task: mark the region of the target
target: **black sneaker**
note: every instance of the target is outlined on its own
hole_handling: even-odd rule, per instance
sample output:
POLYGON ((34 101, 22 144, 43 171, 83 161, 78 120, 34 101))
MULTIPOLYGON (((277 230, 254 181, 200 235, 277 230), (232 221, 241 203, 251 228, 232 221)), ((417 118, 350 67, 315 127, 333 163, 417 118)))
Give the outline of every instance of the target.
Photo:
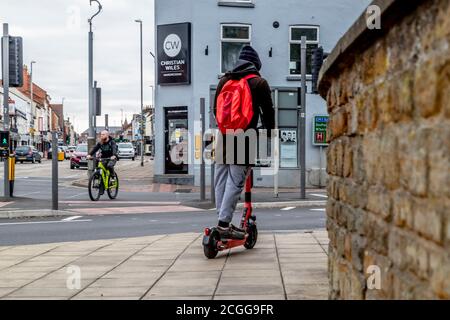
POLYGON ((245 234, 245 230, 233 225, 234 224, 230 224, 231 229, 236 230, 234 231, 240 232, 245 234))
POLYGON ((231 227, 226 228, 218 226, 217 229, 221 238, 224 239, 232 239, 241 240, 245 238, 245 233, 234 229, 231 227))

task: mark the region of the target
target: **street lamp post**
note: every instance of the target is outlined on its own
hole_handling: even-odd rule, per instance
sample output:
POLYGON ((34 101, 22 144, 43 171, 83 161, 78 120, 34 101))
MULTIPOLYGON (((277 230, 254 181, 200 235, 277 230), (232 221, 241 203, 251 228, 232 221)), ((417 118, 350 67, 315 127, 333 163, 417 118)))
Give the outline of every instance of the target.
MULTIPOLYGON (((90 150, 94 147, 96 136, 94 129, 94 122, 95 112, 94 108, 93 75, 93 42, 92 21, 94 17, 98 15, 101 11, 102 7, 101 3, 97 0, 90 0, 90 5, 92 5, 92 2, 96 2, 98 5, 98 10, 92 17, 88 19, 89 26, 88 41, 88 55, 89 63, 88 61, 89 69, 88 84, 89 106, 89 121, 88 144, 88 150, 90 150)), ((94 161, 90 160, 88 173, 89 177, 93 171, 93 162, 94 161)))
POLYGON ((134 21, 140 24, 140 78, 141 92, 140 90, 141 98, 141 117, 140 121, 141 125, 140 124, 141 142, 141 166, 144 166, 144 124, 143 103, 143 45, 142 24, 142 20, 138 19, 134 21))
MULTIPOLYGON (((30 110, 28 127, 29 129, 29 137, 31 137, 31 132, 30 132, 32 120, 33 118, 33 64, 37 62, 35 61, 31 61, 30 64, 30 110)), ((29 145, 31 145, 31 139, 29 142, 29 145)))
POLYGON ((152 104, 153 110, 151 122, 152 140, 152 155, 154 158, 155 152, 155 139, 154 128, 154 124, 156 113, 155 103, 156 101, 155 97, 156 89, 156 58, 154 54, 151 51, 149 52, 152 57, 154 61, 154 86, 150 86, 152 87, 152 104))

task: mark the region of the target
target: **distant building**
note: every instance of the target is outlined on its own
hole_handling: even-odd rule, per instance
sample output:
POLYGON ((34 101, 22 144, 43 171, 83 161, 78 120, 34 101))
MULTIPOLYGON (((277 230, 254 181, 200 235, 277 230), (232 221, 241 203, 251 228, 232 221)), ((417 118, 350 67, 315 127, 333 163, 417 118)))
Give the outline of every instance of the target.
MULTIPOLYGON (((111 137, 115 139, 120 137, 120 136, 122 132, 122 127, 118 126, 110 126, 108 129, 109 132, 111 137)), ((87 139, 89 134, 89 129, 87 129, 81 133, 79 137, 80 142, 87 143, 87 139)), ((96 137, 97 141, 100 137, 101 131, 105 130, 105 128, 104 126, 100 126, 96 128, 97 133, 96 137)))

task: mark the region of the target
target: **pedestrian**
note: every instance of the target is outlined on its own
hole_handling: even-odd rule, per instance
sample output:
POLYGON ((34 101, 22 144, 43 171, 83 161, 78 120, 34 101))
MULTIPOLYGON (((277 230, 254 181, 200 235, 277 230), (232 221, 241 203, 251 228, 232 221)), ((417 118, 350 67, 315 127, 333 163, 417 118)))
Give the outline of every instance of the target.
MULTIPOLYGON (((261 77, 260 72, 262 64, 258 54, 250 45, 243 47, 233 70, 227 73, 220 79, 215 96, 214 107, 214 112, 218 126, 222 130, 230 118, 231 109, 224 110, 224 105, 233 103, 236 99, 235 93, 231 92, 239 80, 241 99, 249 102, 250 110, 244 110, 244 114, 249 116, 248 121, 240 121, 246 124, 242 131, 256 130, 260 119, 264 129, 270 130, 274 129, 274 111, 271 90, 267 81, 261 77), (251 99, 246 98, 246 87, 250 89, 251 99)), ((227 132, 218 135, 216 146, 215 187, 216 203, 218 218, 218 230, 222 238, 244 239, 246 230, 242 230, 231 224, 234 212, 241 193, 243 189, 248 171, 255 163, 256 153, 256 145, 245 140, 237 139, 235 134, 231 134, 227 132), (226 151, 231 139, 235 152, 229 152, 228 157, 226 151), (244 157, 241 153, 245 153, 244 157)))

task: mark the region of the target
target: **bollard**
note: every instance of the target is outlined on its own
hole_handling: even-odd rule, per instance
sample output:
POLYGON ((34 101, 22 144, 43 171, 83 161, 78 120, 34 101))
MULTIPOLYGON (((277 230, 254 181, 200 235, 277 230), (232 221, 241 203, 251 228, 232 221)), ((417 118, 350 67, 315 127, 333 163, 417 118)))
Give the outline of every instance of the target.
POLYGON ((10 155, 8 159, 9 163, 9 172, 8 177, 9 175, 9 179, 10 193, 9 191, 10 197, 13 197, 14 188, 15 174, 15 157, 14 155, 10 155))
POLYGON ((57 131, 53 131, 52 134, 52 210, 58 210, 58 147, 57 143, 58 139, 57 131))
POLYGON ((205 166, 204 155, 205 145, 204 141, 203 136, 205 132, 205 98, 201 98, 200 101, 200 108, 201 130, 201 139, 200 166, 200 199, 201 201, 205 201, 206 196, 205 191, 206 186, 205 185, 205 166))

